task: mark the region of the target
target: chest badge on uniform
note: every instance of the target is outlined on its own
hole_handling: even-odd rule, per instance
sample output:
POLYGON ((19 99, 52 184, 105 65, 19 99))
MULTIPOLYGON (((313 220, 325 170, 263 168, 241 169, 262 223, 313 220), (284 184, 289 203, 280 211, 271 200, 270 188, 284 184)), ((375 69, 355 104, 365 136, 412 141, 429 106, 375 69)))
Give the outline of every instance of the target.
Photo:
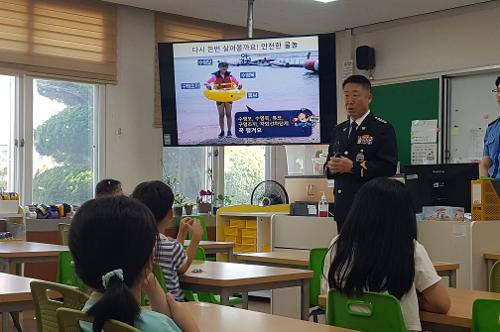
POLYGON ((356 156, 356 162, 363 162, 365 159, 364 153, 363 149, 361 149, 356 156))
POLYGON ((365 135, 358 136, 357 144, 366 145, 372 145, 373 143, 374 137, 368 134, 363 134, 365 135))

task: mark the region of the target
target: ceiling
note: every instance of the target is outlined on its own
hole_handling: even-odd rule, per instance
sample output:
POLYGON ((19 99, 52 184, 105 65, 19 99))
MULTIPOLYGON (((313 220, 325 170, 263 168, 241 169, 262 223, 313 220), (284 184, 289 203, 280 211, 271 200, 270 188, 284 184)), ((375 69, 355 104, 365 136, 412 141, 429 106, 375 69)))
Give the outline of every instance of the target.
MULTIPOLYGON (((489 2, 489 0, 339 0, 328 3, 323 3, 311 0, 255 0, 254 7, 254 28, 289 34, 307 34, 331 32, 422 14, 484 2, 489 2)), ((110 2, 203 19, 242 26, 246 26, 247 0, 107 0, 110 2)))

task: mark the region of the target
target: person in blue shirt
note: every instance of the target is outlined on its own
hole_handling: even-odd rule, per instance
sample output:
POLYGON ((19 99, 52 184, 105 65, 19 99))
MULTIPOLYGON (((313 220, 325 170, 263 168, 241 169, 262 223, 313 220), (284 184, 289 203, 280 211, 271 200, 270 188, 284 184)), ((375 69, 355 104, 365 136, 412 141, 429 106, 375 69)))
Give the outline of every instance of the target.
MULTIPOLYGON (((480 176, 491 177, 496 179, 500 179, 500 116, 495 121, 491 122, 488 127, 484 139, 484 148, 483 157, 480 163, 480 176)), ((496 88, 492 90, 496 95, 496 99, 500 107, 500 76, 496 78, 495 84, 496 88)))

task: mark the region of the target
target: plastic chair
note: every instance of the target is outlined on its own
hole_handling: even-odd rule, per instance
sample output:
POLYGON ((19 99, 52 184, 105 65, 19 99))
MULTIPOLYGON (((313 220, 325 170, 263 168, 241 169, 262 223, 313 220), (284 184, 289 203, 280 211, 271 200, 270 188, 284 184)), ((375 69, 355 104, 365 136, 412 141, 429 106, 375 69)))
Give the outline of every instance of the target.
POLYGON ((328 294, 327 317, 327 323, 330 325, 357 330, 365 332, 378 332, 382 331, 391 332, 405 332, 407 331, 401 309, 400 303, 394 296, 387 294, 367 292, 358 297, 349 298, 335 289, 331 289, 328 294))
POLYGON ((471 332, 495 332, 500 331, 500 300, 496 299, 478 299, 473 302, 472 319, 472 323, 471 332))
MULTIPOLYGON (((59 331, 66 332, 81 332, 80 321, 84 322, 88 322, 90 325, 94 321, 93 317, 87 315, 82 311, 66 308, 60 308, 56 310, 56 314, 58 323, 59 331)), ((119 321, 115 320, 108 320, 104 325, 103 332, 140 332, 140 330, 134 327, 119 321)))
POLYGON ((314 248, 310 250, 309 261, 309 269, 314 272, 313 277, 310 282, 310 308, 314 308, 312 312, 308 315, 313 317, 313 321, 318 323, 318 315, 323 315, 326 313, 324 308, 320 307, 318 302, 319 296, 321 292, 321 280, 323 272, 324 259, 327 252, 329 248, 314 248))
POLYGON ((58 263, 58 271, 57 282, 61 284, 77 287, 84 292, 86 290, 86 286, 77 276, 75 272, 73 261, 70 251, 59 252, 58 263))
POLYGON ((54 332, 59 331, 56 313, 56 309, 64 307, 74 309, 81 310, 88 299, 88 296, 77 289, 76 288, 51 282, 43 281, 31 281, 30 286, 32 295, 35 306, 36 317, 37 321, 37 330, 40 332, 54 332), (58 299, 49 298, 49 291, 53 291, 62 295, 62 299, 58 298, 58 299))
MULTIPOLYGON (((207 231, 205 218, 198 217, 192 218, 194 219, 198 219, 202 227, 203 231, 202 237, 201 240, 204 241, 208 241, 208 236, 207 231)), ((187 241, 188 240, 191 240, 191 235, 189 232, 186 236, 187 241)))
POLYGON ((489 288, 490 292, 499 292, 500 294, 500 261, 496 261, 494 264, 490 273, 489 280, 489 288))
POLYGON ((68 241, 69 236, 69 232, 71 224, 67 223, 59 223, 58 226, 59 233, 60 245, 65 245, 66 247, 69 243, 69 239, 68 241))

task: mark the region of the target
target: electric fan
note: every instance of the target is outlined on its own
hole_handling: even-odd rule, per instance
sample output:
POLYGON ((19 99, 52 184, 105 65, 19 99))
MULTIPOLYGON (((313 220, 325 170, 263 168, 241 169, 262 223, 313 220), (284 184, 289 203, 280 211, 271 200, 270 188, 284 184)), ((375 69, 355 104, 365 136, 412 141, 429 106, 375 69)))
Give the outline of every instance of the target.
POLYGON ((253 205, 266 206, 280 204, 288 204, 289 200, 288 195, 285 189, 280 183, 273 180, 266 180, 259 183, 254 189, 251 196, 251 204, 253 205))

